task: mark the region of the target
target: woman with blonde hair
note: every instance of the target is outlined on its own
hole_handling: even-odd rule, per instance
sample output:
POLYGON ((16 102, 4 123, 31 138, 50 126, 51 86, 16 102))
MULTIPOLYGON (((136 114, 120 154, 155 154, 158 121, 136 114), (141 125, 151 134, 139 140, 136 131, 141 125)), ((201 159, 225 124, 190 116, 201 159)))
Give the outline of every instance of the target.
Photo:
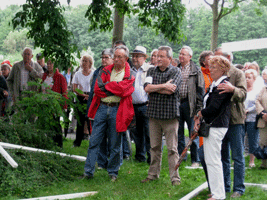
POLYGON ((226 199, 225 193, 223 171, 222 163, 221 158, 221 149, 222 141, 228 129, 230 118, 230 101, 233 93, 220 93, 220 90, 216 87, 220 84, 229 81, 227 74, 230 68, 230 62, 225 58, 221 56, 213 56, 209 62, 210 75, 213 81, 204 97, 203 105, 203 109, 197 113, 198 114, 194 117, 195 123, 194 129, 197 130, 201 120, 204 119, 205 123, 210 125, 209 136, 204 138, 204 158, 207 166, 208 180, 212 197, 207 200, 226 199))
POLYGON ((86 119, 86 109, 87 101, 88 99, 91 86, 91 80, 93 76, 94 67, 93 66, 94 64, 93 57, 89 55, 84 55, 81 60, 81 70, 77 71, 74 76, 72 81, 73 87, 73 91, 77 94, 78 102, 82 107, 82 110, 77 110, 78 119, 77 124, 76 134, 76 138, 73 144, 74 147, 79 147, 84 137, 84 126, 86 119))
POLYGON ((258 145, 259 136, 259 132, 256 126, 256 109, 255 102, 259 93, 254 84, 255 81, 257 76, 257 71, 253 69, 249 69, 245 71, 245 75, 247 84, 247 94, 245 102, 246 113, 245 126, 245 130, 247 134, 248 138, 249 146, 249 152, 250 156, 249 167, 255 167, 254 161, 255 157, 252 153, 257 149, 258 145))

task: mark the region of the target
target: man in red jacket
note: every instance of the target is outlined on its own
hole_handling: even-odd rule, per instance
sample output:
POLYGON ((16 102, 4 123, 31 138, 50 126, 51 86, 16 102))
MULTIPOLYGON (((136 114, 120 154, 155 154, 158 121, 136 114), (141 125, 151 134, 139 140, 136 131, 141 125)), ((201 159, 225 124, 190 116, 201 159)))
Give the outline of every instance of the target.
POLYGON ((89 109, 88 114, 89 119, 94 120, 88 151, 87 157, 82 178, 86 178, 88 179, 92 178, 95 170, 95 165, 99 149, 99 146, 106 132, 108 133, 108 139, 110 150, 110 156, 108 161, 107 170, 112 182, 116 181, 120 164, 120 154, 122 137, 122 133, 126 131, 134 115, 134 111, 132 101, 132 94, 134 90, 133 84, 134 82, 134 77, 127 62, 129 51, 127 47, 123 45, 114 48, 114 64, 105 67, 100 71, 95 84, 94 92, 95 94, 89 109))

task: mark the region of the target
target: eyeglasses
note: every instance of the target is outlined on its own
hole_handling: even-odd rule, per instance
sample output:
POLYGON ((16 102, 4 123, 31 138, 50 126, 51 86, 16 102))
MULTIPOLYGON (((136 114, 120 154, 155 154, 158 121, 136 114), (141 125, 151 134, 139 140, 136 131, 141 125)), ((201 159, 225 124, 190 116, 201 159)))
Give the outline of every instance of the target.
POLYGON ((180 53, 179 56, 189 56, 191 55, 187 54, 180 53))
POLYGON ((120 60, 124 58, 126 56, 114 56, 113 60, 114 59, 115 60, 116 59, 120 59, 120 60))
POLYGON ((144 57, 144 55, 132 55, 132 58, 137 58, 144 57))
POLYGON ((110 59, 112 57, 106 56, 101 56, 101 59, 110 59))

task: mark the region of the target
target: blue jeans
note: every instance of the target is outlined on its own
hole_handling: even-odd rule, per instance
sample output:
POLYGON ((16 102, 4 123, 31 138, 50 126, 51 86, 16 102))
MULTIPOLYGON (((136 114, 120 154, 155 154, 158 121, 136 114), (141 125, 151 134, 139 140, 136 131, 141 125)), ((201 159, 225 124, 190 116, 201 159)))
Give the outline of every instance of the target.
POLYGON ((222 151, 221 149, 223 167, 224 177, 225 191, 230 193, 231 189, 231 185, 230 166, 231 165, 230 160, 230 150, 231 148, 232 158, 233 162, 234 160, 234 178, 233 191, 242 194, 245 192, 244 178, 245 174, 245 162, 243 152, 244 154, 244 143, 245 129, 243 124, 238 124, 234 125, 229 125, 229 128, 222 142, 222 151))
MULTIPOLYGON (((191 138, 191 130, 193 130, 194 124, 194 122, 193 117, 190 117, 190 110, 189 103, 190 102, 186 101, 180 104, 180 117, 179 121, 178 138, 178 151, 179 155, 181 155, 185 147, 184 127, 184 125, 185 121, 186 122, 189 130, 189 135, 191 138)), ((195 138, 197 139, 194 139, 190 148, 191 152, 191 161, 192 163, 197 162, 199 162, 198 152, 199 142, 199 137, 195 138)), ((185 160, 187 157, 186 155, 185 160)))
POLYGON ((98 166, 99 167, 101 167, 105 169, 107 168, 109 154, 109 150, 107 136, 107 132, 106 132, 102 141, 100 144, 100 146, 97 160, 98 166))
POLYGON ((110 156, 108 160, 107 167, 108 174, 117 176, 120 165, 120 158, 122 135, 116 132, 116 118, 118 106, 110 107, 106 105, 101 104, 98 109, 94 120, 93 127, 88 150, 87 157, 85 164, 84 170, 86 175, 93 176, 95 169, 95 165, 98 155, 100 144, 102 141, 106 132, 107 132, 107 135, 110 148, 110 156))
POLYGON ((150 145, 149 126, 149 119, 146 115, 147 106, 145 105, 134 105, 134 108, 136 120, 136 131, 134 137, 134 139, 136 147, 136 154, 135 156, 136 160, 140 161, 141 162, 146 162, 146 160, 149 164, 151 159, 150 152, 150 145), (147 155, 147 160, 146 157, 146 153, 147 155))
POLYGON ((249 146, 249 153, 253 154, 253 152, 257 149, 259 145, 258 146, 259 142, 259 131, 256 127, 256 122, 245 122, 245 130, 247 134, 248 138, 249 146))

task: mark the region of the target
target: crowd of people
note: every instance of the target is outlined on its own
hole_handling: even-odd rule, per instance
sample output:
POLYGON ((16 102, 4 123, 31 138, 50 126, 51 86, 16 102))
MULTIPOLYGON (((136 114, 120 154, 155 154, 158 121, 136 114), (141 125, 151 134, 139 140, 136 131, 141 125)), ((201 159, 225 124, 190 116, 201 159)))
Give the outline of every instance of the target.
MULTIPOLYGON (((35 89, 26 84, 30 81, 34 81, 39 78, 44 81, 43 93, 48 88, 67 98, 68 91, 73 91, 77 96, 79 104, 84 106, 76 112, 78 121, 76 129, 76 138, 72 146, 79 147, 84 137, 85 128, 90 134, 90 140, 83 174, 80 178, 90 179, 94 177, 96 162, 99 169, 106 169, 112 181, 116 181, 123 159, 129 159, 129 148, 125 134, 130 124, 134 122, 132 137, 136 147, 135 158, 136 162, 147 162, 149 165, 148 176, 140 182, 147 183, 159 178, 161 169, 163 142, 163 136, 166 142, 168 157, 170 179, 173 186, 180 185, 181 181, 178 170, 174 170, 179 157, 185 147, 185 122, 187 125, 190 137, 193 130, 198 131, 200 124, 204 122, 210 125, 208 137, 198 137, 194 139, 190 148, 192 167, 198 167, 201 162, 209 184, 210 193, 209 200, 226 198, 226 192, 231 192, 230 157, 234 160, 233 198, 238 197, 244 194, 245 163, 244 154, 246 133, 249 147, 249 167, 255 167, 254 152, 260 145, 261 149, 267 145, 267 68, 260 74, 260 68, 256 62, 234 65, 232 53, 219 47, 214 51, 203 51, 199 57, 199 66, 192 61, 193 51, 189 46, 183 46, 179 53, 179 58, 173 58, 172 48, 168 46, 161 46, 151 52, 149 62, 146 48, 138 45, 131 53, 123 41, 116 41, 113 48, 103 49, 101 56, 102 65, 95 70, 93 57, 89 55, 82 56, 79 69, 74 73, 70 67, 67 72, 60 72, 49 59, 46 66, 43 54, 36 54, 37 63, 33 61, 32 49, 26 47, 22 54, 23 60, 12 65, 7 59, 1 64, 0 93, 1 116, 4 116, 7 108, 23 97, 23 91, 35 89)), ((56 135, 54 139, 58 146, 62 147, 62 130, 59 117, 57 118, 56 135)), ((260 167, 267 170, 267 159, 263 159, 260 167)), ((63 105, 64 109, 69 113, 68 105, 63 105)))

